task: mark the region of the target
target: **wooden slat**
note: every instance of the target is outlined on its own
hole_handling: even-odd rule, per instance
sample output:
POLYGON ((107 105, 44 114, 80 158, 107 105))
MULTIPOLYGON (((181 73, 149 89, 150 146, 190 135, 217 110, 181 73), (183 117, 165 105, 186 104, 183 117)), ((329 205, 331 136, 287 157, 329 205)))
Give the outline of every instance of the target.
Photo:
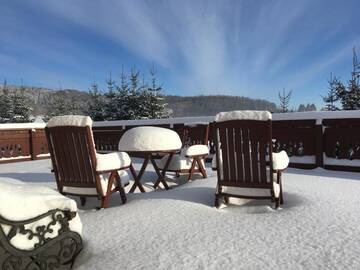
POLYGON ((78 138, 79 136, 79 144, 84 166, 83 173, 84 171, 85 179, 86 183, 91 182, 93 182, 92 172, 91 161, 90 161, 88 148, 85 136, 85 133, 79 133, 78 138))
POLYGON ((228 150, 228 154, 229 160, 228 158, 229 168, 229 178, 232 179, 237 179, 236 174, 236 165, 235 152, 234 133, 234 129, 232 128, 228 128, 227 131, 227 140, 228 150))
POLYGON ((59 178, 60 182, 64 183, 68 180, 67 177, 67 172, 66 174, 67 169, 66 164, 62 162, 66 156, 64 156, 63 150, 61 142, 61 134, 54 132, 52 132, 51 135, 53 140, 54 150, 56 158, 56 162, 58 167, 60 177, 59 178))
POLYGON ((244 174, 243 155, 242 134, 242 130, 238 127, 236 127, 235 132, 236 133, 235 140, 235 148, 237 160, 237 180, 241 182, 245 181, 244 180, 244 174))
POLYGON ((242 127, 243 141, 243 146, 244 164, 244 176, 245 182, 249 182, 252 180, 251 173, 250 153, 249 142, 250 140, 249 135, 249 131, 248 127, 244 127, 243 129, 242 127))
POLYGON ((267 143, 266 139, 262 138, 260 138, 259 144, 259 153, 260 161, 259 159, 260 175, 260 182, 264 183, 267 182, 266 171, 266 151, 267 143))
POLYGON ((69 146, 72 150, 73 149, 72 161, 74 166, 73 167, 75 178, 76 179, 81 182, 83 182, 83 180, 81 172, 81 168, 79 160, 79 155, 77 150, 78 146, 76 145, 75 138, 75 133, 73 132, 69 132, 68 136, 69 142, 69 146))
POLYGON ((228 150, 227 133, 227 129, 223 128, 219 130, 219 133, 222 156, 223 164, 222 163, 223 177, 224 179, 222 180, 228 180, 229 178, 229 169, 228 154, 228 150))
POLYGON ((251 150, 251 154, 252 172, 252 181, 256 183, 256 182, 260 182, 259 172, 258 163, 258 138, 260 130, 255 128, 250 131, 251 150))

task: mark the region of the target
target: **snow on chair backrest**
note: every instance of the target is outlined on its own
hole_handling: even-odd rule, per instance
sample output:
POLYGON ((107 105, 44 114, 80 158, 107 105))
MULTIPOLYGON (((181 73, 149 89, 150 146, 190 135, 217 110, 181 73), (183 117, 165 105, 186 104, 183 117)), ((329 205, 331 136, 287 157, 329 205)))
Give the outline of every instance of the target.
POLYGON ((272 145, 271 140, 272 136, 271 115, 268 111, 232 111, 230 112, 222 112, 216 115, 215 120, 215 136, 217 151, 218 177, 220 181, 227 185, 258 187, 265 187, 270 185, 270 175, 266 169, 266 155, 270 153, 270 167, 272 167, 271 152, 272 154, 272 145))

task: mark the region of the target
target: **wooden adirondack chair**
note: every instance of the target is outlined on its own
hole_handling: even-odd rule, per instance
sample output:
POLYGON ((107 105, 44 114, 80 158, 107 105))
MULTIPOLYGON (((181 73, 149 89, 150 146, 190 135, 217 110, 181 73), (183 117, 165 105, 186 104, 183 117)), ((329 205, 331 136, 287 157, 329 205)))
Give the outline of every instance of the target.
MULTIPOLYGON (((205 160, 209 152, 208 143, 209 123, 193 123, 184 125, 182 139, 183 144, 183 148, 180 154, 174 155, 168 167, 167 171, 175 172, 178 177, 182 173, 188 174, 188 181, 190 181, 195 173, 200 173, 205 179, 207 176, 205 166, 205 160)), ((167 158, 165 157, 160 160, 158 167, 162 169, 165 165, 167 158)))
POLYGON ((82 206, 86 203, 86 197, 96 197, 101 200, 101 207, 104 208, 108 207, 109 199, 112 193, 119 192, 121 197, 122 203, 126 203, 126 197, 124 187, 129 181, 128 175, 125 169, 130 169, 131 173, 135 175, 131 160, 127 153, 123 152, 116 152, 104 154, 100 154, 96 153, 92 131, 92 121, 90 117, 86 116, 80 116, 69 115, 51 118, 45 129, 54 172, 59 192, 66 195, 75 195, 80 197, 82 206))
POLYGON ((234 111, 219 113, 215 118, 216 162, 211 166, 217 170, 218 179, 217 190, 215 198, 215 207, 219 206, 221 198, 225 198, 225 202, 230 197, 257 199, 270 199, 275 202, 276 209, 283 201, 281 172, 288 167, 289 160, 285 151, 278 153, 272 153, 272 131, 271 114, 266 111, 234 111))

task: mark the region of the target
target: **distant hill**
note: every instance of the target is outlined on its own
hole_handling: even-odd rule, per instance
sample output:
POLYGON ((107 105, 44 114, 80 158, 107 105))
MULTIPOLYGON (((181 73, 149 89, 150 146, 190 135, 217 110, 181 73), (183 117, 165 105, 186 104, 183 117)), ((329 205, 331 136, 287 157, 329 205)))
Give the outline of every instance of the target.
MULTIPOLYGON (((215 96, 189 96, 185 97, 181 96, 165 96, 165 99, 168 104, 168 106, 173 112, 173 117, 200 116, 212 116, 222 111, 239 110, 243 110, 247 109, 252 110, 263 110, 276 111, 276 104, 262 99, 253 99, 245 97, 233 96, 213 95, 215 96)), ((86 92, 72 89, 56 90, 34 87, 24 87, 25 89, 24 93, 29 99, 32 107, 34 108, 33 115, 41 115, 45 114, 52 109, 52 101, 57 98, 63 98, 66 104, 70 104, 74 105, 82 110, 85 110, 90 99, 90 95, 86 92)), ((16 91, 20 91, 20 87, 16 86, 8 86, 10 92, 16 91)), ((2 88, 0 85, 0 93, 2 88)))
POLYGON ((173 110, 173 116, 177 117, 188 116, 211 116, 215 115, 219 112, 223 111, 240 110, 267 110, 272 112, 276 110, 276 104, 265 100, 257 99, 253 99, 245 97, 235 96, 231 96, 215 95, 213 96, 190 96, 186 97, 176 96, 166 96, 165 100, 169 104, 169 108, 173 110))

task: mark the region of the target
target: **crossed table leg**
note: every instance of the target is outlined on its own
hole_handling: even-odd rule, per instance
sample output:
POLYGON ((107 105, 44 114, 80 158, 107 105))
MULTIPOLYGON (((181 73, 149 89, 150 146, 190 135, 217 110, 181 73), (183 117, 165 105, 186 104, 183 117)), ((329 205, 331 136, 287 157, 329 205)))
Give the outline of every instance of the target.
POLYGON ((169 188, 165 180, 166 172, 170 163, 174 153, 169 153, 166 163, 163 169, 161 171, 157 165, 152 155, 152 153, 149 153, 145 155, 143 164, 138 174, 136 174, 136 173, 132 167, 130 168, 134 178, 134 183, 130 190, 132 194, 135 190, 137 186, 141 192, 145 192, 145 190, 142 184, 141 183, 141 179, 150 160, 158 176, 153 188, 157 188, 161 182, 167 191, 169 188))

